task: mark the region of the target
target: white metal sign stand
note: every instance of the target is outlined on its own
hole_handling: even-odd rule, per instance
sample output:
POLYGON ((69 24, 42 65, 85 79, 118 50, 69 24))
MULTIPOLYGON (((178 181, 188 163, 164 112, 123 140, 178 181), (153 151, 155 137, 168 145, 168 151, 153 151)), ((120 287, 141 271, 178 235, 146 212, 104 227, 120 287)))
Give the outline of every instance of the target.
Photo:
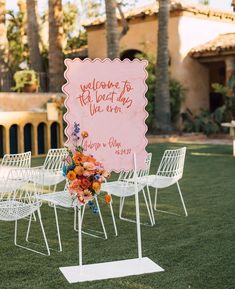
POLYGON ((160 272, 165 270, 155 263, 150 259, 146 257, 142 257, 141 234, 140 222, 139 203, 139 198, 137 185, 136 164, 136 156, 134 153, 134 166, 135 174, 134 172, 135 195, 136 216, 137 236, 138 254, 138 258, 124 260, 84 265, 82 263, 82 240, 81 217, 81 212, 80 207, 78 213, 78 231, 79 253, 79 266, 60 267, 61 271, 69 283, 73 283, 89 281, 101 280, 113 278, 117 278, 129 276, 133 275, 137 275, 149 273, 160 272))

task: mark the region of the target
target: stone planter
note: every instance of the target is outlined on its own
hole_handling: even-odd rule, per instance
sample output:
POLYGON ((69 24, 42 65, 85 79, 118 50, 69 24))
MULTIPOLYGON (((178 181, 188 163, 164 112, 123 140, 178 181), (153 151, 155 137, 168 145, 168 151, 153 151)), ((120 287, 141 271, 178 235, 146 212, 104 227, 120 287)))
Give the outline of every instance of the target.
POLYGON ((58 121, 59 117, 59 113, 55 103, 47 103, 47 119, 51 121, 58 121))

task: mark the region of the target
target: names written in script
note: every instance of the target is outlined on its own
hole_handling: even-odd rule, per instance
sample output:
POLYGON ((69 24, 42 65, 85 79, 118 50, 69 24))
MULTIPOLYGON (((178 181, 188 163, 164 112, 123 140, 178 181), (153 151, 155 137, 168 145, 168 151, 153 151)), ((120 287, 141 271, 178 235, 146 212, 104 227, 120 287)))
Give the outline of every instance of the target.
POLYGON ((106 142, 92 142, 87 140, 84 142, 84 146, 85 150, 89 149, 92 150, 97 151, 103 148, 104 149, 108 149, 113 150, 115 154, 120 155, 127 155, 131 154, 132 150, 129 148, 125 148, 123 147, 121 142, 117 141, 114 137, 110 137, 106 142))

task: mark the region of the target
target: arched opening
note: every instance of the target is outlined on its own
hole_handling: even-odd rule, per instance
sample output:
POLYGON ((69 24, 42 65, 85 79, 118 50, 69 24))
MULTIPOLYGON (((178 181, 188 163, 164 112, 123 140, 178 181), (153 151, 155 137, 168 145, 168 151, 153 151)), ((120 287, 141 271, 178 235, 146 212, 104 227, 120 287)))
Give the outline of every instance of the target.
POLYGON ((46 148, 45 144, 46 134, 46 127, 45 123, 40 123, 37 128, 37 132, 38 148, 38 154, 45 154, 46 152, 45 153, 46 148))
POLYGON ((15 124, 10 127, 9 135, 10 133, 10 152, 11 154, 15 154, 18 153, 18 126, 15 124))
POLYGON ((59 124, 57 122, 53 122, 51 125, 50 129, 51 139, 51 148, 58 148, 59 144, 59 124))
POLYGON ((30 151, 32 151, 32 131, 33 129, 32 124, 28 123, 24 126, 24 150, 25 152, 30 151))
POLYGON ((3 142, 4 136, 4 128, 1 124, 0 127, 0 157, 1 159, 4 155, 4 140, 3 142))
POLYGON ((134 49, 131 49, 123 51, 120 55, 120 59, 123 60, 127 58, 127 59, 131 60, 135 59, 138 54, 142 54, 143 53, 139 50, 134 49))

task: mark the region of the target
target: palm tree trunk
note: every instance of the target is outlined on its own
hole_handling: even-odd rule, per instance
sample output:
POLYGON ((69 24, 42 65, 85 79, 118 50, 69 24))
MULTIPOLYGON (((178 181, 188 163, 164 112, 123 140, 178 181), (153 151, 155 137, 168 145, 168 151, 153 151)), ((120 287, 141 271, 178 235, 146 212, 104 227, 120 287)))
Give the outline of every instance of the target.
POLYGON ((4 91, 8 91, 10 89, 10 85, 8 73, 8 68, 7 61, 8 55, 7 57, 8 50, 8 46, 6 28, 6 16, 5 18, 6 13, 5 0, 0 0, 0 90, 4 91))
POLYGON ((36 10, 37 0, 27 0, 27 33, 29 49, 29 56, 31 67, 34 70, 39 73, 43 71, 43 67, 42 60, 40 52, 39 45, 40 40, 38 27, 37 16, 36 10))
POLYGON ((49 75, 50 91, 55 92, 61 92, 61 87, 64 82, 63 71, 64 73, 63 53, 62 49, 63 37, 63 28, 62 23, 63 19, 62 14, 62 5, 61 0, 49 0, 49 56, 48 54, 49 62, 49 75))
POLYGON ((29 55, 30 65, 33 70, 37 72, 40 76, 40 80, 41 86, 43 89, 44 92, 45 90, 45 82, 43 77, 42 76, 43 68, 43 64, 42 57, 40 53, 39 44, 40 40, 37 17, 37 0, 27 0, 27 34, 29 50, 29 55))
POLYGON ((116 14, 116 9, 117 5, 116 0, 105 0, 106 21, 106 28, 107 48, 107 54, 110 59, 118 58, 119 56, 119 44, 120 34, 118 30, 118 24, 116 14))
POLYGON ((17 3, 19 10, 20 13, 22 18, 22 25, 20 27, 20 31, 22 42, 22 44, 25 44, 27 41, 26 36, 25 38, 26 34, 26 29, 27 31, 26 26, 27 25, 26 22, 27 22, 26 17, 27 11, 26 4, 26 0, 18 0, 17 3))
POLYGON ((171 125, 170 99, 169 90, 169 83, 168 64, 169 60, 168 49, 168 30, 169 8, 169 0, 158 0, 159 4, 158 23, 157 59, 156 68, 156 78, 155 101, 155 121, 154 125, 155 129, 159 132, 166 133, 170 132, 172 130, 171 125))

